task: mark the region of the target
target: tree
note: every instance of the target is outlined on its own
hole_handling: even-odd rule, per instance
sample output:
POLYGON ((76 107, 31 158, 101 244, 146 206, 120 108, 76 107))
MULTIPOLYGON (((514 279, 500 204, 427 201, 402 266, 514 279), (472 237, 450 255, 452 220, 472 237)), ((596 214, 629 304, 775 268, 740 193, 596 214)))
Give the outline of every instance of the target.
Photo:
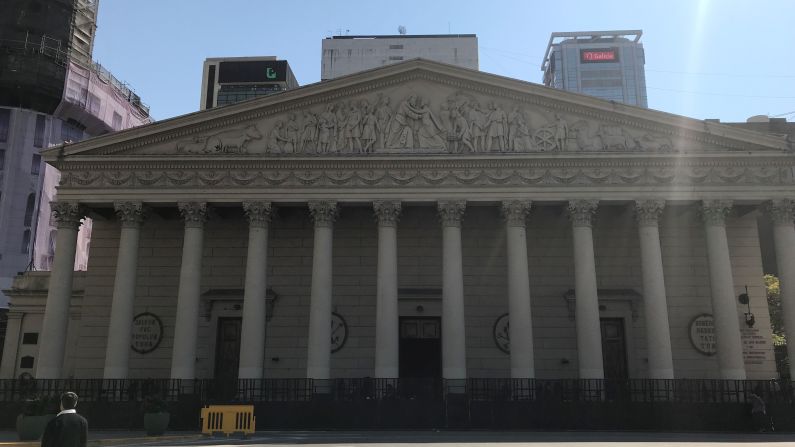
POLYGON ((770 316, 775 358, 777 370, 781 378, 785 378, 789 377, 789 361, 787 351, 787 344, 786 335, 784 329, 781 299, 780 298, 780 285, 779 280, 776 276, 767 274, 764 277, 768 307, 770 316))

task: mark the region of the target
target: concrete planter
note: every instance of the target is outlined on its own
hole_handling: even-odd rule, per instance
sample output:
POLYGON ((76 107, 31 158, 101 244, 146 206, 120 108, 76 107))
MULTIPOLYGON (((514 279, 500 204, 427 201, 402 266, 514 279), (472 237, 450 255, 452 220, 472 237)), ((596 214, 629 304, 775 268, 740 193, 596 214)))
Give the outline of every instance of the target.
POLYGON ((147 436, 156 436, 164 434, 169 425, 170 415, 168 412, 163 412, 159 413, 144 413, 144 426, 147 436))

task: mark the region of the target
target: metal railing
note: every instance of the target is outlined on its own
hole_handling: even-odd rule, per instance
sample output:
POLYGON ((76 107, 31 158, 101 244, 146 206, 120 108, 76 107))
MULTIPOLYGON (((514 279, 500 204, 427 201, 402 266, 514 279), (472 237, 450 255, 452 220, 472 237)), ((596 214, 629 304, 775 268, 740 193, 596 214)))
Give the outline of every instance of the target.
POLYGON ((141 401, 150 396, 156 396, 165 401, 176 401, 187 398, 207 403, 236 402, 304 402, 319 399, 338 401, 369 400, 444 400, 451 395, 465 396, 468 401, 611 402, 748 403, 753 392, 762 396, 768 404, 794 403, 793 382, 776 380, 744 380, 679 379, 667 380, 640 379, 618 380, 575 379, 469 379, 455 380, 433 379, 392 379, 354 378, 319 380, 299 379, 253 379, 231 380, 200 379, 192 380, 166 379, 135 379, 115 380, 93 379, 14 379, 0 380, 0 402, 19 402, 29 398, 58 396, 65 391, 74 391, 85 402, 118 402, 141 401))

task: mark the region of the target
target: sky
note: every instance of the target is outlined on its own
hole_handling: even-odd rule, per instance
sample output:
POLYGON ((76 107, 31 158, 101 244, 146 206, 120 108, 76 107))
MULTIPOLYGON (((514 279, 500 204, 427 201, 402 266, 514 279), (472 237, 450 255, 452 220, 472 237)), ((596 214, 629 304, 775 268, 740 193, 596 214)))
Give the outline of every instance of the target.
POLYGON ((207 57, 272 56, 287 60, 301 86, 320 81, 322 39, 333 35, 396 34, 400 24, 411 34, 475 33, 478 37, 480 70, 540 84, 542 61, 551 32, 642 29, 649 108, 700 119, 717 118, 724 122, 739 122, 756 115, 795 119, 795 0, 570 0, 566 1, 508 0, 471 1, 429 0, 371 1, 289 0, 280 2, 261 0, 102 0, 99 5, 98 27, 93 57, 127 84, 151 107, 151 114, 157 121, 199 110, 202 64, 207 57))

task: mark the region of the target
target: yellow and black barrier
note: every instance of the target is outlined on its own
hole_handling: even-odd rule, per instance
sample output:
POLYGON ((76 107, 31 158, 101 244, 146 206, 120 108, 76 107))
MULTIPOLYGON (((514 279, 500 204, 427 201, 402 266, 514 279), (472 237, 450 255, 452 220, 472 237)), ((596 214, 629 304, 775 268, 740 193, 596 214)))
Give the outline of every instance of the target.
POLYGON ((202 434, 207 435, 214 435, 221 433, 227 436, 231 434, 239 434, 245 436, 253 434, 256 428, 253 405, 209 405, 201 409, 201 416, 202 434))

